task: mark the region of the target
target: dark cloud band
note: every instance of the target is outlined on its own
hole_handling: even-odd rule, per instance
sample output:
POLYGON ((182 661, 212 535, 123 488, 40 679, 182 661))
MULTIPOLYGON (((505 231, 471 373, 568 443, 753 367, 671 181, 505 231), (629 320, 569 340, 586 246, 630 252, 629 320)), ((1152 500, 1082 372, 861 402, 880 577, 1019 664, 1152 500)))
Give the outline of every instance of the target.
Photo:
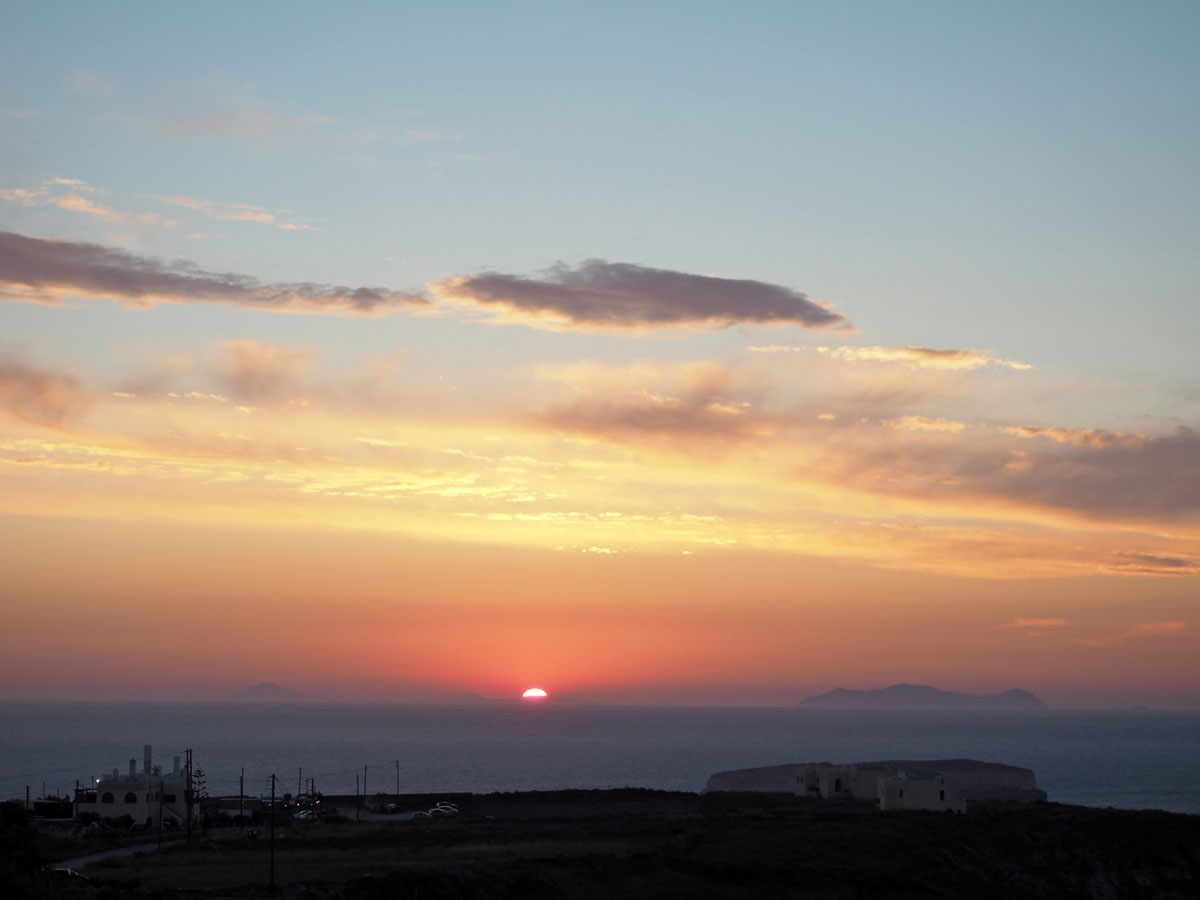
POLYGON ((0 232, 0 290, 16 291, 26 299, 52 300, 66 294, 111 298, 120 301, 138 303, 169 302, 216 302, 256 308, 296 312, 321 312, 366 315, 387 313, 399 308, 430 305, 429 299, 380 288, 335 286, 311 283, 264 283, 240 274, 207 272, 185 261, 164 262, 96 244, 33 238, 9 232, 0 232))
MULTIPOLYGON (((434 294, 445 301, 473 306, 500 318, 572 329, 646 329, 743 323, 792 324, 807 328, 848 327, 845 318, 790 288, 753 280, 717 278, 592 258, 573 268, 559 263, 538 280, 498 273, 454 277, 430 285, 434 294)), ((51 302, 67 296, 105 297, 132 304, 163 302, 212 302, 279 311, 379 315, 406 309, 431 308, 434 300, 421 294, 399 292, 379 287, 350 287, 301 282, 264 283, 246 275, 206 271, 186 261, 163 261, 96 244, 36 238, 0 231, 0 297, 51 302)))
POLYGON ((709 324, 724 325, 749 322, 799 325, 808 329, 846 325, 844 317, 809 299, 806 295, 786 287, 753 280, 712 277, 591 258, 575 268, 560 263, 535 279, 493 272, 447 279, 432 286, 436 294, 447 299, 471 304, 483 309, 522 318, 556 321, 565 327, 638 329, 709 324))

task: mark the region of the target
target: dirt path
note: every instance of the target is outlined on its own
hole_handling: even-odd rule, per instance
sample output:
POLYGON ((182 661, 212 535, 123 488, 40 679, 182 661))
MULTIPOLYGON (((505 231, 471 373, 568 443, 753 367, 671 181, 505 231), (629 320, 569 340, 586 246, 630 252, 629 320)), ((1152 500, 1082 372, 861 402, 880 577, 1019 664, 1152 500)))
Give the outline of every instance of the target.
MULTIPOLYGON (((157 838, 146 841, 96 852, 60 861, 50 867, 54 870, 78 870, 101 861, 133 856, 139 853, 155 851, 159 848, 157 838)), ((209 840, 225 841, 241 837, 245 831, 241 826, 230 828, 209 828, 207 835, 199 832, 193 834, 193 842, 198 843, 209 840)), ((164 848, 181 844, 186 840, 186 835, 176 833, 162 839, 164 848)))

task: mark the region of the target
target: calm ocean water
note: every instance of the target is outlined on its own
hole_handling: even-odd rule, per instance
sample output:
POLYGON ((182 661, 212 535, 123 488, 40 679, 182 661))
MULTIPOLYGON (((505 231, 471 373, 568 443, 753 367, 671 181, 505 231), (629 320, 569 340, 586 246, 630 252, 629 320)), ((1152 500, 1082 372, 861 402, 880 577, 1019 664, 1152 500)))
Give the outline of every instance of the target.
POLYGON ((155 761, 169 771, 173 757, 189 747, 208 776, 209 794, 237 793, 239 772, 244 768, 247 795, 267 790, 271 773, 280 777, 281 790, 295 791, 300 771, 326 793, 351 793, 366 764, 368 792, 400 791, 496 791, 634 786, 699 792, 710 774, 721 770, 807 761, 844 762, 892 758, 971 758, 1032 768, 1052 801, 1084 805, 1159 809, 1200 814, 1200 712, 1094 712, 994 713, 825 711, 776 708, 647 708, 512 704, 473 707, 320 705, 265 706, 0 702, 0 798, 24 797, 25 788, 56 793, 137 759, 140 770, 143 743, 153 744, 155 761))

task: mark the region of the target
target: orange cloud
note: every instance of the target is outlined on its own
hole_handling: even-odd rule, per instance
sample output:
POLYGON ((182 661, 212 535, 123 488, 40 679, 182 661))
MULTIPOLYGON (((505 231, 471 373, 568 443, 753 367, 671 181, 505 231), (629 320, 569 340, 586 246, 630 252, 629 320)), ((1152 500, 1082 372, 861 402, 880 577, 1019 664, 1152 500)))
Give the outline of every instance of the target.
POLYGON ((943 350, 918 347, 891 348, 878 346, 829 348, 817 347, 818 352, 851 363, 863 362, 896 363, 922 368, 957 370, 969 370, 992 366, 1028 371, 1032 366, 1020 362, 1000 359, 984 351, 972 349, 947 349, 943 350))
POLYGON ((142 224, 153 225, 168 224, 160 214, 151 212, 135 214, 117 211, 74 193, 67 193, 48 201, 53 205, 63 209, 88 215, 115 224, 142 224))
POLYGON ((538 416, 537 420, 554 428, 617 437, 644 438, 693 435, 722 442, 751 438, 769 429, 768 418, 755 408, 750 398, 754 390, 735 385, 734 372, 716 364, 681 364, 664 368, 644 363, 622 368, 579 365, 556 369, 539 369, 542 378, 564 382, 576 392, 576 400, 555 406, 538 416))
POLYGON ((275 345, 251 340, 227 341, 220 347, 216 363, 217 372, 226 389, 237 398, 252 402, 261 402, 280 399, 295 393, 300 378, 312 370, 318 356, 313 348, 275 345))
POLYGON ((1101 429, 1071 429, 1059 427, 1012 426, 1000 429, 1006 433, 1025 438, 1042 437, 1057 443, 1070 444, 1075 446, 1101 448, 1121 445, 1134 446, 1145 439, 1145 435, 1133 435, 1101 429))
POLYGON ((1186 623, 1182 621, 1169 621, 1140 623, 1125 631, 1105 636, 1085 638, 1080 641, 1087 646, 1101 648, 1139 638, 1164 636, 1177 634, 1186 630, 1186 623))
POLYGON ((1182 631, 1186 628, 1186 623, 1179 621, 1168 621, 1164 622, 1156 622, 1142 623, 1136 626, 1131 633, 1131 636, 1152 636, 1178 633, 1182 631))
POLYGON ((909 415, 882 422, 887 426, 901 430, 952 433, 957 434, 965 428, 965 423, 941 418, 933 418, 909 415))
POLYGON ((164 202, 194 210, 214 219, 272 224, 275 222, 275 216, 261 207, 244 204, 236 204, 221 203, 185 195, 171 195, 158 197, 164 202))
MULTIPOLYGON (((1096 485, 1111 452, 1146 449, 1143 442, 1111 448, 1048 441, 1043 451, 1000 429, 979 425, 957 430, 938 418, 818 417, 824 396, 794 407, 762 373, 709 363, 545 366, 524 387, 522 404, 506 409, 463 390, 463 402, 450 408, 377 386, 393 372, 398 356, 369 361, 361 371, 330 377, 312 348, 233 340, 217 347, 209 364, 172 358, 170 371, 95 391, 73 376, 24 369, 11 380, 4 402, 27 426, 0 430, 0 508, 59 516, 103 517, 117 507, 130 519, 226 522, 250 509, 260 526, 395 532, 470 544, 489 543, 582 552, 701 554, 728 547, 850 561, 879 568, 999 578, 1102 574, 1184 576, 1200 572, 1200 533, 1183 506, 1177 515, 1133 515, 1121 508, 1082 513, 1067 505, 1032 500, 1004 480, 1014 458, 1028 464, 1017 473, 1041 483, 1079 464, 1096 485), (70 440, 37 428, 75 421, 70 440)), ((1158 464, 1163 479, 1179 474, 1158 464)))
POLYGON ((79 416, 92 402, 92 396, 77 376, 56 373, 10 360, 0 359, 0 408, 12 415, 30 422, 55 426, 79 416))
POLYGON ((1015 628, 1019 629, 1030 628, 1051 628, 1062 627, 1066 625, 1067 621, 1061 618, 1017 618, 998 627, 1006 628, 1015 628))
POLYGON ((8 189, 0 190, 0 200, 26 207, 51 206, 85 215, 113 224, 136 224, 172 227, 180 223, 153 212, 133 213, 113 209, 83 195, 99 193, 98 189, 78 179, 56 177, 44 181, 36 190, 8 189))

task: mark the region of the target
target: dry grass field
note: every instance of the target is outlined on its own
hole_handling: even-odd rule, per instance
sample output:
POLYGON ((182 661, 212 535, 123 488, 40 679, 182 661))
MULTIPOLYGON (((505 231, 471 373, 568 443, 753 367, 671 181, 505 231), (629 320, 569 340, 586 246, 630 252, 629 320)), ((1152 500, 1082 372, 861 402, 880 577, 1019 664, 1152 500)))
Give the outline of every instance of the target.
MULTIPOLYGON (((706 795, 628 790, 486 795, 469 800, 458 817, 439 821, 280 822, 276 831, 275 874, 280 894, 300 898, 532 898, 799 897, 822 898, 885 897, 1179 898, 1200 896, 1200 818, 1162 813, 1087 809, 1049 804, 963 816, 932 813, 881 813, 862 807, 817 804, 774 795, 706 795)), ((196 840, 190 850, 180 847, 97 863, 85 870, 91 882, 82 896, 177 899, 269 896, 270 850, 265 827, 257 840, 196 840)))

